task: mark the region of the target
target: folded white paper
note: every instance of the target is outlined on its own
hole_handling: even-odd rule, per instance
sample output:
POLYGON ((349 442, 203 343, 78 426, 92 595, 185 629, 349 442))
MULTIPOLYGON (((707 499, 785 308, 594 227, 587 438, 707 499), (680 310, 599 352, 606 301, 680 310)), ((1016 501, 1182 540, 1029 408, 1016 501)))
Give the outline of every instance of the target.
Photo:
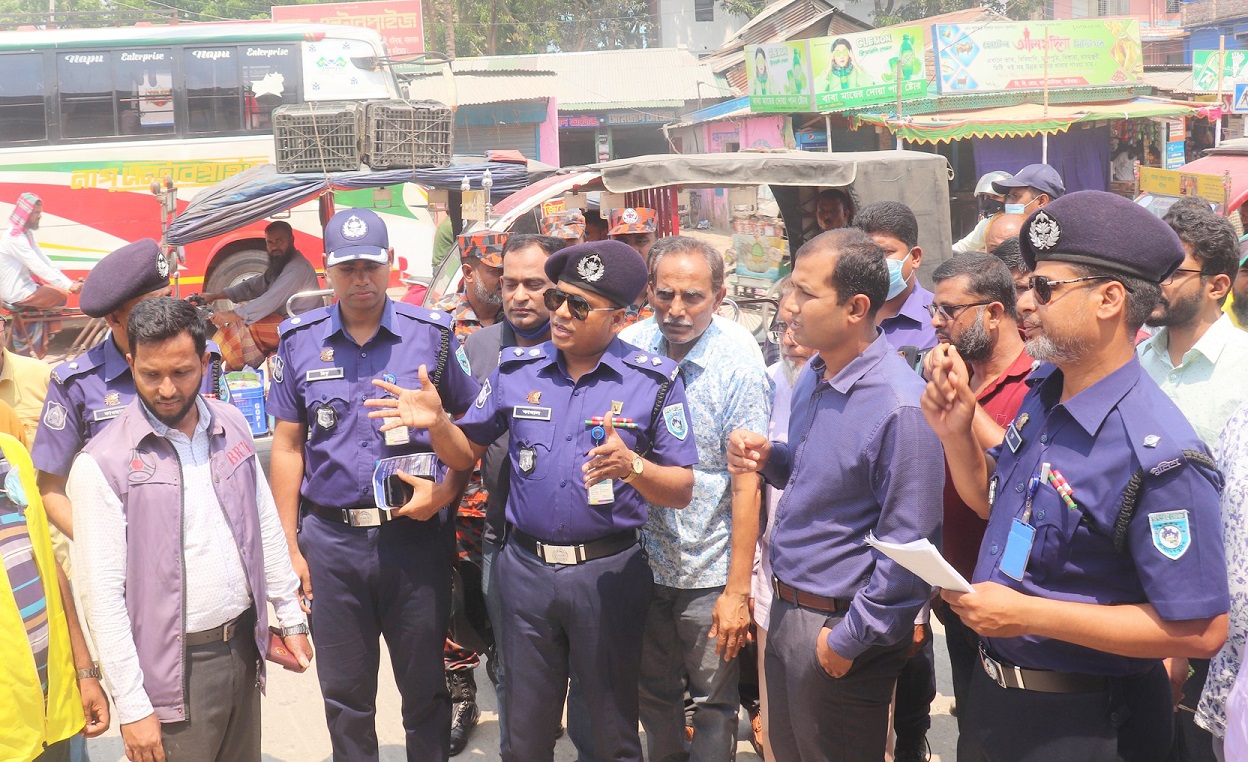
POLYGON ((944 558, 930 541, 925 538, 902 544, 883 541, 870 534, 865 542, 934 587, 960 592, 973 592, 970 583, 944 558))

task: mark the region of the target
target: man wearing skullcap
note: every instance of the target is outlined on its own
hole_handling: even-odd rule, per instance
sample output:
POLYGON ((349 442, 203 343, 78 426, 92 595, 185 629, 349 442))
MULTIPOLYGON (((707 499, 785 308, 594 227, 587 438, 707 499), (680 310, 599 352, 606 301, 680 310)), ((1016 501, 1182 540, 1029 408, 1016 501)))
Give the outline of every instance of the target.
MULTIPOLYGON (((111 330, 109 337, 78 357, 58 365, 53 371, 32 451, 32 460, 39 473, 39 485, 48 515, 55 526, 72 538, 72 511, 64 487, 74 458, 84 445, 121 413, 135 396, 135 383, 125 356, 131 351, 127 329, 129 315, 134 306, 145 299, 170 295, 170 263, 153 239, 143 239, 120 248, 101 259, 91 271, 82 287, 81 310, 91 317, 102 318, 111 330)), ((210 367, 201 387, 201 393, 216 394, 222 383, 219 349, 209 341, 210 367)))
POLYGON ((616 240, 566 247, 546 259, 545 272, 554 286, 543 294, 551 316, 551 343, 508 349, 466 415, 456 424, 443 413, 437 390, 423 378, 421 390, 403 392, 398 400, 370 401, 391 423, 428 430, 436 453, 452 468, 467 468, 499 437, 508 433, 510 490, 505 509, 509 537, 497 561, 507 685, 505 704, 509 727, 502 739, 502 760, 517 762, 551 760, 571 663, 592 721, 589 753, 595 759, 642 760, 638 729, 638 680, 644 622, 654 580, 637 532, 646 522, 646 504, 682 507, 690 502, 697 454, 681 378, 675 362, 621 342, 617 335, 625 324, 625 310, 646 286, 647 268, 640 254, 616 240))
MULTIPOLYGON (((66 304, 68 294, 79 293, 83 283, 72 281, 55 267, 35 242, 33 232, 39 228, 43 209, 41 200, 33 193, 23 193, 19 197, 9 218, 9 224, 0 240, 0 300, 9 308, 24 308, 36 310, 60 307, 66 304)), ((22 335, 14 335, 15 345, 19 351, 41 357, 50 333, 54 333, 56 326, 45 322, 34 322, 23 327, 22 335)))
POLYGON ((959 760, 1144 760, 1164 757, 1173 732, 1173 696, 1162 660, 1168 657, 1211 657, 1227 637, 1228 584, 1219 513, 1221 478, 1206 447, 1173 401, 1148 377, 1136 357, 1134 335, 1159 302, 1161 287, 1184 261, 1184 248, 1171 226, 1124 198, 1096 190, 1064 195, 1029 215, 1020 234, 1022 256, 1031 275, 1018 304, 1029 355, 1043 363, 1031 375, 1029 391, 1000 444, 986 451, 971 428, 976 404, 957 350, 938 346, 923 404, 927 418, 942 440, 956 490, 969 507, 989 519, 969 593, 946 590, 941 595, 965 624, 980 635, 980 667, 972 677, 960 715, 959 760))

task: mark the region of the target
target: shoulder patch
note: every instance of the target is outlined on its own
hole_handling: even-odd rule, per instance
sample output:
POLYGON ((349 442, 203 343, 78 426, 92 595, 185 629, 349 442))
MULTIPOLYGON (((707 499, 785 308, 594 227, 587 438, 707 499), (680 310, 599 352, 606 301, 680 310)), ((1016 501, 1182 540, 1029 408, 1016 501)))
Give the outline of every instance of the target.
POLYGON ((683 441, 687 436, 689 431, 684 404, 680 403, 676 403, 664 407, 662 412, 667 431, 678 439, 683 441))
POLYGON ((1154 547, 1163 555, 1172 560, 1177 560, 1185 554, 1190 547, 1192 542, 1189 515, 1187 509, 1147 514, 1154 547))
POLYGON ((281 323, 279 327, 279 336, 285 336, 294 331, 320 322, 326 319, 330 316, 333 306, 328 306, 314 309, 289 318, 281 323))
POLYGON ((464 373, 472 378, 472 372, 470 362, 465 349, 462 343, 456 350, 455 355, 459 366, 464 373))
POLYGON ((50 401, 46 403, 42 418, 43 423, 50 429, 59 431, 64 429, 67 421, 67 411, 65 407, 56 401, 50 401))

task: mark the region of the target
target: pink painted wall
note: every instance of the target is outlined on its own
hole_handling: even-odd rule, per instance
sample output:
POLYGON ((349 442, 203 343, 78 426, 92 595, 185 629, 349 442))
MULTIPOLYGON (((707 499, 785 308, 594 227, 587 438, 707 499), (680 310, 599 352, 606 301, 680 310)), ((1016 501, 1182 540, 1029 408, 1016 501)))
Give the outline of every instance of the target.
POLYGON ((536 160, 554 166, 561 166, 560 159, 558 133, 558 114, 557 101, 554 97, 547 99, 547 118, 539 127, 539 155, 536 160))

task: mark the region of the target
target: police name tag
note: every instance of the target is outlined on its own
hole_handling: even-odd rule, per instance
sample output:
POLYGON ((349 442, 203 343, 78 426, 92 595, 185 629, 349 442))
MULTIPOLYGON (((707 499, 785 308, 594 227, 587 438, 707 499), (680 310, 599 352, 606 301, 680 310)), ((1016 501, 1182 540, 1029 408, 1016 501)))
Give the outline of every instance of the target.
POLYGON ((1024 441, 1013 422, 1007 427, 1004 440, 1012 453, 1017 453, 1024 441))
POLYGON ((344 369, 341 367, 332 367, 310 370, 306 372, 305 381, 309 383, 315 381, 340 379, 344 378, 344 369))
POLYGON ((94 421, 104 421, 113 419, 120 415, 125 408, 123 407, 111 407, 92 411, 92 417, 94 421))
POLYGON ((513 406, 513 418, 520 420, 551 421, 551 408, 521 405, 513 406))

